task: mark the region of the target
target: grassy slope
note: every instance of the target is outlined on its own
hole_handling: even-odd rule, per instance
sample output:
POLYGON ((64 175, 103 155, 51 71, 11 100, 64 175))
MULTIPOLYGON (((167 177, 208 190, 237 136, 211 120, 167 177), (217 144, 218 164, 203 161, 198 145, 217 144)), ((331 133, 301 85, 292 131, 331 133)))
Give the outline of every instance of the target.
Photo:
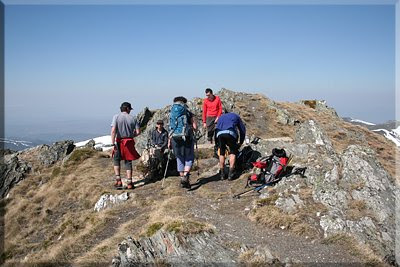
MULTIPOLYGON (((2 255, 11 261, 76 262, 82 263, 92 261, 109 263, 116 250, 117 244, 128 235, 137 236, 145 235, 160 227, 171 228, 188 229, 187 225, 182 225, 182 220, 193 223, 203 229, 213 229, 201 221, 199 226, 186 206, 189 199, 176 185, 177 181, 173 179, 167 181, 165 190, 160 191, 158 183, 134 190, 132 198, 124 204, 112 209, 97 213, 93 211, 94 204, 103 193, 123 193, 112 189, 112 173, 111 162, 105 153, 82 151, 64 165, 60 163, 46 169, 35 163, 35 156, 28 154, 23 157, 34 163, 34 172, 12 190, 10 198, 2 201, 6 211, 5 220, 5 253, 2 255)), ((364 128, 347 123, 326 113, 317 112, 313 109, 302 105, 285 103, 278 103, 280 107, 285 108, 292 116, 301 121, 312 118, 319 123, 331 139, 336 150, 340 152, 350 144, 363 144, 364 140, 376 151, 384 168, 395 178, 395 146, 383 137, 364 128), (359 138, 361 132, 365 139, 359 138)), ((268 138, 285 136, 294 137, 294 126, 281 125, 274 120, 274 111, 268 108, 268 101, 261 96, 253 95, 248 98, 258 104, 253 107, 244 105, 238 107, 243 118, 247 124, 249 133, 253 133, 263 138, 268 138)), ((196 192, 203 197, 217 199, 225 197, 228 192, 215 192, 202 189, 196 192)), ((300 233, 309 230, 305 226, 297 228, 300 233)), ((231 185, 235 192, 235 184, 231 185)))

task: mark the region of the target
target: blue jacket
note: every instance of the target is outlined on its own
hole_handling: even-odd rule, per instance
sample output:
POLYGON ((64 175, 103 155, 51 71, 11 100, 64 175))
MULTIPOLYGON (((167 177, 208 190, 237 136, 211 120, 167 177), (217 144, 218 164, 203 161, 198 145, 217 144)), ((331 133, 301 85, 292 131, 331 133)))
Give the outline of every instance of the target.
POLYGON ((221 115, 218 120, 216 128, 217 134, 217 136, 224 133, 228 133, 232 135, 233 137, 238 138, 237 128, 238 130, 239 128, 240 136, 240 144, 243 144, 245 138, 246 130, 245 126, 239 116, 235 113, 230 112, 232 113, 226 113, 221 115))

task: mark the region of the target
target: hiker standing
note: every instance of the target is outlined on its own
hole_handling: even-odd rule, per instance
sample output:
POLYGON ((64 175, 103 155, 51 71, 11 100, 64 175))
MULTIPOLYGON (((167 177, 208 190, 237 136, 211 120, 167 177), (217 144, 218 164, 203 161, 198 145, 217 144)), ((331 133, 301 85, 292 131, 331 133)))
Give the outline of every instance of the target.
POLYGON ((207 138, 210 143, 213 143, 214 134, 215 130, 215 125, 218 121, 218 120, 222 113, 222 104, 220 99, 219 96, 214 95, 212 89, 208 88, 205 90, 206 96, 206 97, 203 102, 203 112, 202 114, 203 126, 207 131, 207 138))
POLYGON ((123 102, 120 107, 121 113, 114 115, 111 125, 111 140, 114 145, 113 152, 113 158, 115 177, 116 181, 114 186, 118 187, 122 186, 122 183, 120 175, 120 161, 123 160, 125 161, 125 165, 127 176, 127 189, 133 189, 132 176, 132 161, 141 158, 135 148, 135 144, 134 137, 140 134, 140 128, 137 119, 130 114, 132 109, 131 104, 127 102, 123 102))
POLYGON ((186 98, 182 96, 174 97, 174 103, 171 108, 169 130, 170 128, 169 141, 168 146, 173 148, 174 155, 176 156, 177 162, 177 169, 180 175, 181 181, 181 187, 186 188, 190 188, 190 180, 189 182, 190 171, 194 161, 194 135, 193 131, 198 129, 193 113, 188 110, 186 98))
POLYGON ((236 156, 240 147, 243 143, 245 139, 246 129, 240 117, 236 113, 230 112, 232 113, 226 113, 220 116, 217 123, 216 128, 216 136, 218 140, 219 148, 220 171, 221 179, 225 179, 224 167, 225 165, 225 158, 226 148, 229 147, 229 161, 230 163, 228 179, 232 180, 235 174, 235 166, 236 156), (239 135, 237 130, 237 129, 239 130, 239 135))

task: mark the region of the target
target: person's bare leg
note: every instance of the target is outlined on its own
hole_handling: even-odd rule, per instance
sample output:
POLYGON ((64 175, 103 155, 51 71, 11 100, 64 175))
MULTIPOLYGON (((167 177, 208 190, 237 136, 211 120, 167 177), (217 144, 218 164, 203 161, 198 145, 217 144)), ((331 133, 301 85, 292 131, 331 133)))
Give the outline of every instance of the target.
POLYGON ((234 154, 230 154, 230 161, 229 159, 230 163, 228 179, 230 180, 234 180, 233 179, 235 175, 235 171, 234 169, 235 167, 236 155, 234 154))
POLYGON ((235 154, 231 154, 230 157, 230 169, 234 169, 235 166, 236 156, 235 154))
POLYGON ((223 169, 225 165, 225 156, 220 155, 219 158, 220 165, 220 169, 223 169))
POLYGON ((186 176, 189 172, 190 174, 191 166, 185 166, 183 175, 185 176, 185 174, 186 176))
POLYGON ((114 186, 116 187, 120 187, 122 184, 120 174, 120 166, 113 166, 114 168, 115 178, 115 182, 114 186))
POLYGON ((126 170, 127 178, 128 180, 132 180, 132 170, 126 170))
POLYGON ((114 172, 116 176, 120 176, 120 166, 114 166, 114 172))

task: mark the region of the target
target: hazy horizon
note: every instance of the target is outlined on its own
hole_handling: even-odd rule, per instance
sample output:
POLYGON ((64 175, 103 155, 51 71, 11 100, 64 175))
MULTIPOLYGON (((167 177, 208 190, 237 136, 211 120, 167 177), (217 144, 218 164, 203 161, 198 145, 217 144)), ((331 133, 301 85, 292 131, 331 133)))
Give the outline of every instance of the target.
POLYGON ((395 119, 395 9, 394 5, 217 5, 188 6, 182 5, 58 5, 6 5, 5 12, 5 121, 6 136, 12 136, 17 133, 34 135, 44 133, 64 131, 89 133, 109 132, 109 123, 123 101, 132 102, 135 115, 146 106, 155 109, 170 104, 175 95, 184 95, 188 98, 203 97, 205 88, 209 87, 217 91, 224 87, 235 91, 261 93, 273 100, 294 102, 304 99, 323 99, 343 117, 351 117, 374 123, 381 123, 395 119))

